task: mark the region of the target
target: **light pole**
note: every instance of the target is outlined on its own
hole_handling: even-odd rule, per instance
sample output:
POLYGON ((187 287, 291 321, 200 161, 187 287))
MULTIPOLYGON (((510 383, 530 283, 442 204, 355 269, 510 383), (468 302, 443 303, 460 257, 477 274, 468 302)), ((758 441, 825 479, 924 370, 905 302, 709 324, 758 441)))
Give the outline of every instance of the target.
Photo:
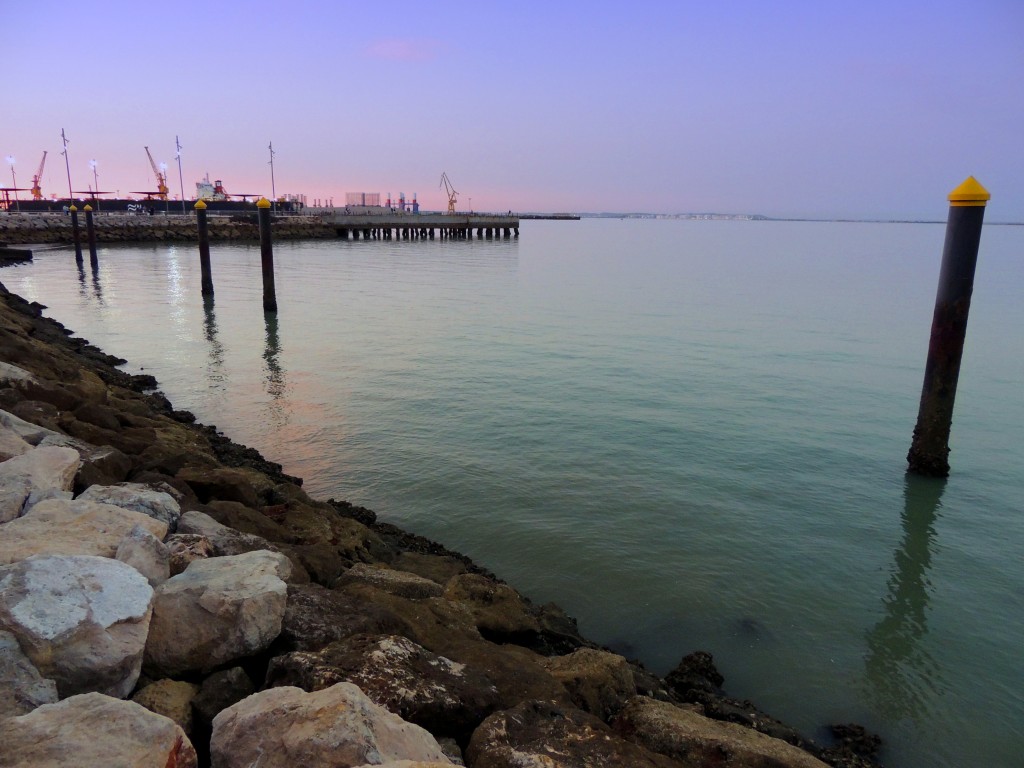
POLYGON ((69 202, 73 205, 74 198, 72 190, 69 159, 67 147, 69 140, 66 138, 64 129, 62 128, 61 136, 64 148, 61 154, 65 157, 69 194, 69 202))
POLYGON ((181 163, 181 151, 182 147, 178 137, 176 134, 176 156, 179 172, 179 181, 181 192, 181 198, 183 215, 186 213, 185 199, 183 185, 183 179, 181 163))
POLYGON ((270 159, 269 163, 271 171, 272 188, 273 210, 276 210, 276 192, 274 178, 274 159, 275 153, 272 147, 272 140, 268 147, 270 154, 270 159))
POLYGON ((100 208, 98 195, 99 193, 98 186, 97 160, 92 159, 89 164, 93 172, 94 180, 94 197, 96 205, 96 211, 99 212, 100 208))
POLYGON ((16 210, 20 213, 20 204, 19 200, 14 165, 15 167, 15 159, 13 155, 7 155, 6 161, 11 165, 12 183, 13 190, 15 194, 16 210))

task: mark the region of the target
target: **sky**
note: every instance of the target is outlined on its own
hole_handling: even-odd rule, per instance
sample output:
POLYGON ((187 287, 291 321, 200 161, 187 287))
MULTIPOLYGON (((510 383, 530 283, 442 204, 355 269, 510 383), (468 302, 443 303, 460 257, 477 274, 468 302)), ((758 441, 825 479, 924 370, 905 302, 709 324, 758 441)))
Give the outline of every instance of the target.
POLYGON ((971 174, 991 192, 986 221, 1024 221, 1024 4, 1021 0, 751 1, 516 2, 268 2, 264 0, 155 3, 0 0, 0 155, 13 161, 0 165, 0 184, 28 187, 46 150, 43 193, 67 195, 69 168, 73 190, 147 191, 156 183, 144 146, 166 167, 172 195, 194 197, 195 183, 208 173, 230 192, 292 194, 343 204, 347 192, 415 195, 426 210, 448 207, 439 179, 446 172, 458 193, 458 210, 571 212, 744 213, 781 217, 944 220, 949 192, 971 174), (181 141, 182 184, 176 160, 175 137, 181 141), (69 138, 65 167, 61 131, 69 138))

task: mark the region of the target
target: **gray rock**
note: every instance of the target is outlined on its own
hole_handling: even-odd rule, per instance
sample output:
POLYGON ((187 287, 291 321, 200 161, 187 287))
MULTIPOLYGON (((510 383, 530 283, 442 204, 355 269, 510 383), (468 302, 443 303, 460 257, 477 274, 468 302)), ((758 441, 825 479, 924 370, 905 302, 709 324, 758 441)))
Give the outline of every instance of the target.
POLYGON ((30 381, 35 381, 34 375, 27 371, 15 365, 5 362, 0 362, 0 383, 6 384, 11 382, 30 381))
POLYGON ((321 691, 310 693, 291 687, 273 688, 256 694, 221 712, 214 720, 211 744, 212 765, 216 768, 239 768, 257 765, 314 765, 320 768, 346 768, 367 763, 377 764, 400 760, 410 760, 451 765, 436 740, 426 730, 407 722, 375 704, 353 684, 340 683, 321 691))
POLYGON ((131 692, 139 676, 150 618, 153 590, 137 570, 115 560, 90 556, 37 556, 0 569, 0 628, 13 633, 23 651, 43 676, 55 680, 60 697, 95 691, 122 698, 131 692))
POLYGON ((55 681, 43 677, 21 650, 16 637, 8 631, 0 631, 0 719, 24 714, 43 704, 52 703, 59 700, 55 681))
POLYGON ((149 531, 137 524, 120 542, 114 558, 132 566, 146 578, 152 587, 156 588, 170 577, 170 556, 167 546, 149 531))
POLYGON ((57 703, 44 705, 23 716, 0 720, 0 764, 6 768, 63 768, 71 764, 78 768, 154 768, 195 768, 197 761, 194 748, 180 727, 167 718, 149 711, 140 705, 95 693, 71 696, 57 703))
POLYGON ((169 579, 157 589, 145 655, 147 670, 169 676, 192 670, 209 671, 227 662, 264 650, 280 633, 285 607, 287 588, 283 578, 290 574, 291 564, 282 554, 264 551, 256 551, 238 555, 193 561, 184 572, 169 579))
POLYGON ((39 445, 46 437, 61 435, 59 433, 25 420, 4 410, 0 410, 0 426, 12 432, 29 444, 35 446, 39 445))
POLYGON ((175 532, 181 513, 180 506, 172 496, 165 492, 154 490, 148 486, 134 483, 122 483, 112 486, 90 486, 77 498, 110 504, 142 513, 166 524, 169 532, 175 532))

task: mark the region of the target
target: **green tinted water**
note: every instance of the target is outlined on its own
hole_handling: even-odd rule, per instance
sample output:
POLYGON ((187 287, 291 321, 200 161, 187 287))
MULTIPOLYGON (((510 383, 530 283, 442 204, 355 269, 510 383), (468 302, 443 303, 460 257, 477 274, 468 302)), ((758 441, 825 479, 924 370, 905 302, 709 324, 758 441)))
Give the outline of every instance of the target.
POLYGON ((578 222, 526 222, 519 241, 276 244, 277 319, 262 314, 259 248, 214 245, 215 304, 203 308, 194 247, 101 248, 99 273, 78 272, 68 251, 40 253, 34 264, 0 272, 0 280, 94 343, 157 376, 172 401, 303 477, 314 496, 345 498, 470 555, 540 602, 554 600, 578 618, 583 632, 665 674, 686 652, 711 650, 731 692, 820 738, 823 723, 859 721, 885 737, 884 763, 896 766, 1014 765, 1024 749, 1024 668, 1019 639, 1024 633, 1024 401, 1023 227, 985 227, 953 430, 952 477, 943 483, 905 477, 905 457, 916 415, 943 236, 942 225, 585 220, 578 222))

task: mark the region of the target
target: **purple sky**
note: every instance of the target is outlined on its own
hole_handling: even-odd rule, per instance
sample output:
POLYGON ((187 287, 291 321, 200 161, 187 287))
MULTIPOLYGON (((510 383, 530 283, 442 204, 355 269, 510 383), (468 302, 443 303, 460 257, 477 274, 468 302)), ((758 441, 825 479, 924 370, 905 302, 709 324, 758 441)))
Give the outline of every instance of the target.
MULTIPOLYGON (((1 2, 0 156, 14 156, 18 185, 28 187, 44 150, 48 150, 43 193, 68 193, 60 131, 67 131, 73 188, 89 189, 95 158, 102 190, 149 190, 156 184, 143 147, 167 165, 171 191, 180 194, 174 142, 180 136, 186 197, 206 172, 230 191, 271 194, 268 142, 274 142, 276 191, 344 201, 345 192, 416 193, 425 208, 446 207, 438 182, 444 170, 460 192, 458 208, 474 210, 732 212, 783 216, 945 219, 948 192, 972 174, 993 193, 986 217, 989 221, 1024 221, 1024 3, 1019 0, 840 2, 549 2, 214 2, 1 2)), ((11 186, 10 164, 2 165, 0 183, 11 186)))

